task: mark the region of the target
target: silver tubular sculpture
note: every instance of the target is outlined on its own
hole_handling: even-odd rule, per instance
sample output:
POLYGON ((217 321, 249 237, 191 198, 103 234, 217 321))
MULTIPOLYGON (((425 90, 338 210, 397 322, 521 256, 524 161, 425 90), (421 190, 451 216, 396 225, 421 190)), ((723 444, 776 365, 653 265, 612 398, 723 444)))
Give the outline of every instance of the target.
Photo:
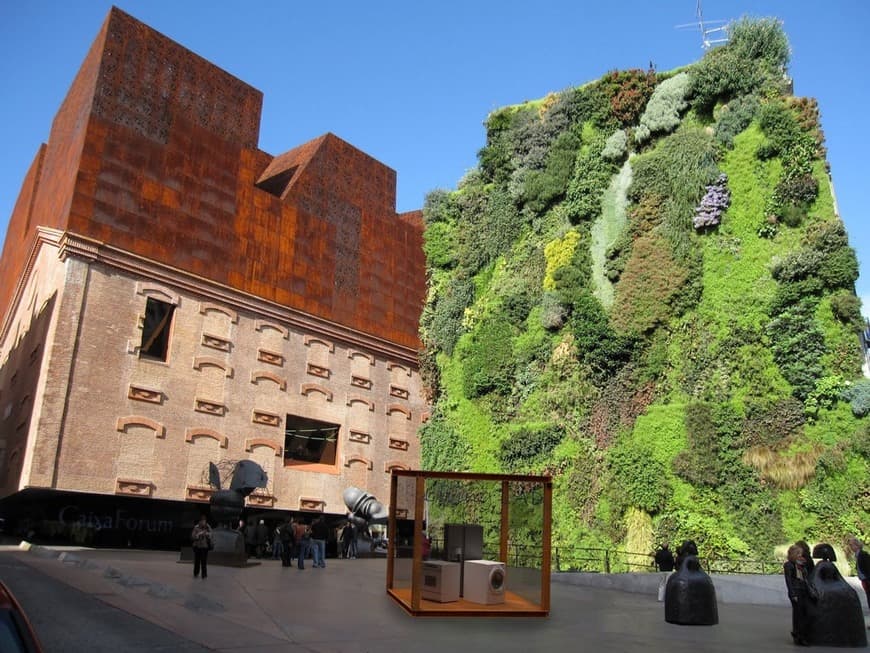
POLYGON ((388 509, 371 494, 359 488, 352 486, 345 489, 343 493, 343 499, 350 513, 348 517, 356 525, 364 528, 372 524, 385 524, 388 520, 388 509))

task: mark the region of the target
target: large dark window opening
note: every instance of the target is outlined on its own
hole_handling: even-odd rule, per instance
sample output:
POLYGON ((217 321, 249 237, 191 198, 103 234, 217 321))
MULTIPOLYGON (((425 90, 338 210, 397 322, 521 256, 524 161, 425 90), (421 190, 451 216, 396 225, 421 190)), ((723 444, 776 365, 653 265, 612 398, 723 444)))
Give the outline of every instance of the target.
POLYGON ((286 415, 286 421, 284 455, 285 464, 306 463, 335 464, 339 425, 293 415, 286 415))
POLYGON ((152 358, 165 361, 167 357, 171 324, 175 306, 149 297, 147 298, 140 351, 140 357, 152 358))

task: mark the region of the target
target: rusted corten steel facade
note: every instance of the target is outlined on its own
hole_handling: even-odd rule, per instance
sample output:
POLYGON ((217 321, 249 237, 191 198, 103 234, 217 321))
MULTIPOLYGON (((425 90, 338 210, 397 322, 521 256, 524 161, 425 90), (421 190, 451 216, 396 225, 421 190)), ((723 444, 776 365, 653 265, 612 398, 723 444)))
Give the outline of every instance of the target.
MULTIPOLYGON (((111 10, 54 120, 48 143, 41 146, 26 176, 8 228, 0 265, 0 499, 33 490, 159 499, 202 507, 211 493, 206 472, 209 462, 254 458, 270 474, 269 486, 249 497, 248 507, 343 513, 341 491, 353 484, 384 497, 392 468, 418 468, 420 452, 417 430, 428 414, 418 369, 418 321, 426 293, 421 212, 395 213, 396 172, 330 133, 275 157, 257 148, 263 94, 117 9, 111 10), (294 460, 285 431, 290 420, 317 420, 340 428, 331 460, 294 460), (153 301, 174 311, 164 358, 144 357, 147 308, 153 301)), ((102 525, 148 521, 103 517, 102 525)))
POLYGON ((410 348, 418 348, 417 322, 426 290, 420 213, 395 214, 396 172, 330 134, 276 157, 256 149, 263 94, 115 8, 102 28, 53 123, 47 147, 41 149, 27 177, 12 216, 0 264, 0 308, 6 313, 37 224, 84 236, 284 305, 289 306, 410 348))

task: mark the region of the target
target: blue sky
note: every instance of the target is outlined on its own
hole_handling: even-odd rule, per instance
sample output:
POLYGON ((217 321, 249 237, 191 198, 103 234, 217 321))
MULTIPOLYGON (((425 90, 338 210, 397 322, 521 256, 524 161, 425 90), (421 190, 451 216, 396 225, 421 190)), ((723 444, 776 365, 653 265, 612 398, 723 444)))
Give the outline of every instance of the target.
MULTIPOLYGON (((624 0, 617 2, 478 0, 426 2, 324 2, 192 0, 119 0, 120 8, 264 92, 260 148, 275 155, 330 131, 398 171, 398 210, 420 208, 428 190, 452 187, 476 161, 476 153, 484 142, 483 121, 491 110, 590 81, 613 69, 657 67, 661 71, 692 62, 702 55, 699 31, 675 26, 695 22, 696 0, 624 0)), ((870 91, 866 73, 870 57, 863 44, 870 19, 870 4, 861 0, 769 0, 704 0, 702 9, 707 20, 771 15, 782 19, 792 47, 791 70, 796 94, 818 98, 839 209, 862 266, 857 289, 870 316, 870 226, 862 200, 868 179, 867 155, 870 145, 867 116, 870 91)), ((0 0, 0 139, 0 233, 4 233, 24 175, 40 143, 46 140, 54 115, 112 3, 97 0, 0 0)))

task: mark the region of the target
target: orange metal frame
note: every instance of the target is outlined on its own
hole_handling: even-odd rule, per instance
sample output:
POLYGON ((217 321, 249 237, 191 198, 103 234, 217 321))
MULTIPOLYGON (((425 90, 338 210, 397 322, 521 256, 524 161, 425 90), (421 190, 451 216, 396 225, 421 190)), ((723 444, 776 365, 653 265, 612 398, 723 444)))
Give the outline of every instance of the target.
POLYGON ((509 617, 524 616, 547 617, 550 609, 551 530, 552 508, 552 477, 545 476, 444 472, 393 469, 391 474, 386 588, 388 594, 403 608, 413 616, 504 616, 509 617), (516 482, 537 484, 543 487, 544 493, 542 523, 541 558, 541 599, 538 605, 509 592, 505 604, 481 605, 462 600, 444 604, 422 599, 423 527, 425 489, 426 479, 442 479, 501 483, 501 509, 499 551, 501 560, 508 560, 509 508, 509 483, 516 482), (415 478, 414 538, 412 571, 410 591, 395 587, 396 533, 396 510, 398 494, 398 481, 400 477, 415 478))

